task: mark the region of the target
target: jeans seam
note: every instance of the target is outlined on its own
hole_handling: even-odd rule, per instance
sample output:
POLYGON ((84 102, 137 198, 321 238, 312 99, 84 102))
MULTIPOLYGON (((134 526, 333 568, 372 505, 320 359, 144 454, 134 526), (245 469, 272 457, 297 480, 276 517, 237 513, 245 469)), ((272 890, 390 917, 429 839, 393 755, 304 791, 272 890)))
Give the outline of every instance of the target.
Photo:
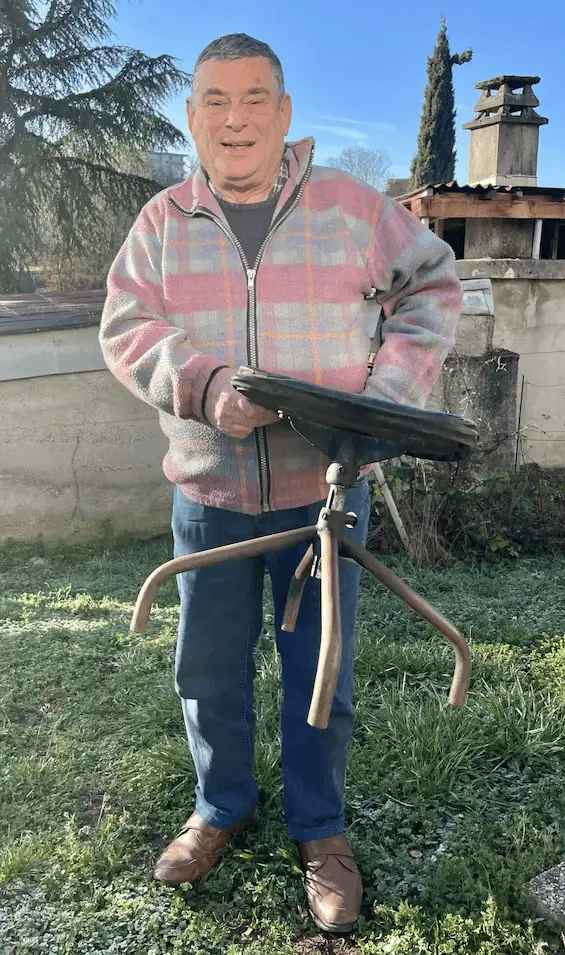
POLYGON ((242 692, 243 714, 243 721, 245 730, 249 761, 253 773, 253 756, 251 744, 251 736, 246 712, 247 706, 246 692, 247 686, 248 661, 249 655, 249 648, 251 636, 251 623, 253 611, 253 601, 250 601, 250 605, 245 648, 244 664, 242 670, 240 688, 242 692))
POLYGON ((330 838, 333 836, 344 834, 348 828, 346 822, 344 817, 340 822, 318 828, 314 827, 310 829, 302 829, 299 835, 294 835, 299 830, 293 826, 294 833, 290 833, 296 841, 303 842, 313 841, 319 839, 330 838))

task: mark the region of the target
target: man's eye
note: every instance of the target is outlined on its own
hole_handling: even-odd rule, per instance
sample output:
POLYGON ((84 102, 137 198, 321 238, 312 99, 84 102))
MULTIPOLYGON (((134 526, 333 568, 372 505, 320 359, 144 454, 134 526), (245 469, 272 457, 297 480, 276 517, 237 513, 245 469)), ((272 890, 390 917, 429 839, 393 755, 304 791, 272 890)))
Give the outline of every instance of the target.
POLYGON ((225 104, 219 101, 208 101, 206 105, 209 106, 222 106, 225 104))
POLYGON ((250 100, 252 101, 247 101, 247 105, 263 105, 265 104, 265 100, 250 100))

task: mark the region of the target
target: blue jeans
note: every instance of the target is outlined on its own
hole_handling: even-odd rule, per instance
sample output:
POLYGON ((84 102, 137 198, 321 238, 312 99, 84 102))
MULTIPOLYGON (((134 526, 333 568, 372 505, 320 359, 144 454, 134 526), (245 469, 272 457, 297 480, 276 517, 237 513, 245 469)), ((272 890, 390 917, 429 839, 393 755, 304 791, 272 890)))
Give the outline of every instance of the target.
MULTIPOLYGON (((276 642, 282 663, 284 700, 281 717, 284 808, 290 834, 297 840, 306 841, 343 833, 345 826, 343 798, 347 758, 353 726, 353 662, 360 570, 353 562, 340 560, 341 608, 343 638, 342 664, 328 730, 315 729, 306 723, 317 664, 320 638, 320 582, 310 577, 306 583, 295 633, 284 633, 280 629, 289 582, 307 547, 303 544, 276 553, 232 561, 178 575, 180 619, 176 659, 176 687, 181 699, 187 734, 197 776, 196 809, 203 819, 218 828, 229 828, 254 811, 259 795, 254 776, 254 648, 262 628, 262 594, 265 569, 271 577, 275 610, 276 642)), ((190 501, 176 487, 172 522, 175 557, 316 523, 322 503, 252 516, 206 506, 190 501)), ((356 528, 348 532, 360 543, 366 542, 371 496, 365 479, 349 491, 346 508, 359 516, 356 528)))

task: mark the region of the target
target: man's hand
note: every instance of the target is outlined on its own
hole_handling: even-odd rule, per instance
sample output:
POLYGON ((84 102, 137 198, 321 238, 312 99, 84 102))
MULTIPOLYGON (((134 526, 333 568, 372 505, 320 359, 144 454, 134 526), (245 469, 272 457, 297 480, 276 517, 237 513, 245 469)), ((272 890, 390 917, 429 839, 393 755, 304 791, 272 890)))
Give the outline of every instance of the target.
POLYGON ((209 386, 204 409, 205 418, 212 425, 233 438, 244 439, 256 428, 262 427, 279 421, 277 414, 269 410, 254 404, 244 396, 237 393, 233 387, 231 381, 232 376, 237 373, 235 369, 223 368, 215 375, 209 386))

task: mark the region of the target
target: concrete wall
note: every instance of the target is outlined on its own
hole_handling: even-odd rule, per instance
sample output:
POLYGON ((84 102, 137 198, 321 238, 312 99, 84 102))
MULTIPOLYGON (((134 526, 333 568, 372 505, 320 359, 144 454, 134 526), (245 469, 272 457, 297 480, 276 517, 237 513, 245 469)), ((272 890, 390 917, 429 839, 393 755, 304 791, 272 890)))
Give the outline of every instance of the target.
POLYGON ((516 428, 519 433, 518 455, 520 463, 536 463, 544 467, 565 467, 565 262, 507 260, 495 262, 479 260, 458 262, 459 277, 471 276, 474 281, 487 280, 491 284, 494 318, 491 346, 493 354, 509 352, 519 355, 516 403, 516 428))
MULTIPOLYGON (((0 366, 0 539, 65 538, 111 535, 127 530, 145 535, 169 529, 172 488, 160 469, 167 444, 159 428, 157 413, 134 398, 106 371, 98 343, 96 326, 0 336, 3 360, 0 366)), ((494 324, 490 282, 479 279, 466 282, 465 308, 458 332, 457 354, 483 362, 482 356, 490 351, 494 324)), ((484 421, 476 387, 467 388, 446 369, 446 379, 435 395, 435 406, 464 412, 471 392, 475 395, 469 413, 484 421)))
POLYGON ((495 259, 520 258, 531 259, 532 255, 534 224, 533 220, 520 220, 488 218, 469 218, 466 222, 464 259, 474 259, 480 257, 487 257, 495 259))
MULTIPOLYGON (((0 336, 0 539, 44 537, 61 538, 115 534, 125 530, 146 535, 168 530, 173 490, 160 469, 166 446, 155 411, 133 398, 105 369, 97 341, 97 327, 0 336)), ((465 414, 479 423, 483 447, 494 449, 489 463, 510 468, 514 462, 518 411, 522 394, 520 460, 565 467, 565 262, 462 260, 456 264, 465 289, 463 313, 458 327, 457 342, 429 406, 465 414)))
MULTIPOLYGON (((160 469, 166 447, 155 412, 135 399, 105 371, 93 371, 0 381, 0 538, 30 539, 36 536, 71 539, 86 536, 112 535, 124 531, 149 534, 166 530, 170 522, 172 488, 160 469)), ((20 336, 33 340, 35 336, 20 336)))
POLYGON ((503 280, 492 281, 496 317, 494 339, 498 347, 512 349, 520 354, 519 368, 521 409, 519 403, 520 456, 525 462, 532 461, 547 467, 565 467, 565 281, 503 280))
POLYGON ((10 380, 31 378, 86 371, 102 370, 106 368, 98 342, 98 325, 86 327, 35 331, 23 334, 1 334, 0 339, 0 346, 2 358, 0 365, 0 382, 10 380))

